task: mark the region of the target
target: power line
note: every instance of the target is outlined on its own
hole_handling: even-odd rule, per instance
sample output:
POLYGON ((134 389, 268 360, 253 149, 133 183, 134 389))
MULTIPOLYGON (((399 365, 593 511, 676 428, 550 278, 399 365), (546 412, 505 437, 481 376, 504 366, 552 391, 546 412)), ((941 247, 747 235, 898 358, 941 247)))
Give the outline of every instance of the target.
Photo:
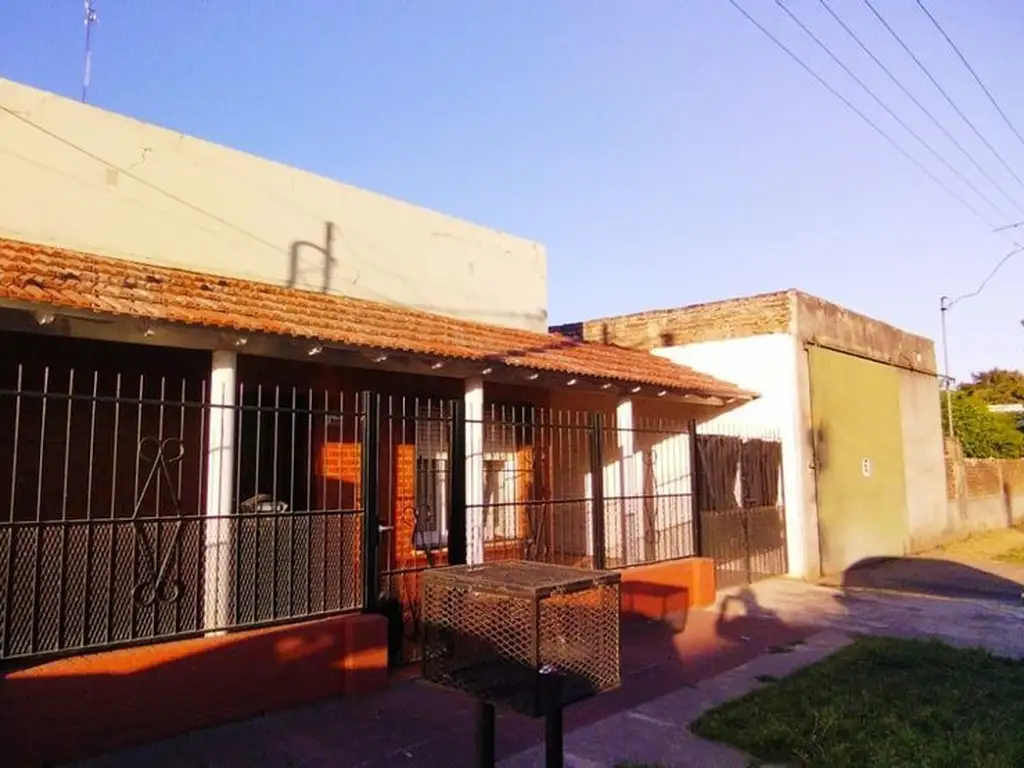
POLYGON ((944 308, 947 310, 956 304, 963 300, 975 297, 981 293, 988 284, 1009 260, 1024 250, 1024 246, 1017 245, 1017 247, 1003 256, 1000 260, 980 283, 977 289, 972 292, 961 295, 951 301, 944 296, 944 308))
POLYGON ((941 163, 976 194, 1003 217, 1009 219, 1010 217, 995 203, 916 132, 879 97, 824 43, 781 0, 775 0, 775 4, 781 9, 850 77, 888 114, 941 163))
POLYGON ((752 16, 735 0, 729 0, 730 4, 754 26, 792 59, 798 65, 884 139, 905 158, 912 163, 948 194, 991 228, 995 228, 991 221, 941 180, 886 132, 873 121, 861 110, 840 93, 821 76, 752 16))
POLYGON ((909 90, 871 50, 829 4, 826 0, 819 0, 819 2, 833 18, 865 53, 874 61, 890 79, 933 123, 960 151, 983 176, 1013 205, 1019 210, 1024 212, 1024 207, 1006 191, 1004 187, 989 174, 957 139, 909 90))
POLYGON ((921 0, 917 0, 918 5, 950 46, 976 81, 1000 116, 1022 144, 1024 144, 1024 138, 1000 106, 981 78, 958 47, 931 13, 921 0))
POLYGON ((875 7, 870 0, 862 0, 880 23, 889 33, 915 63, 940 93, 951 107, 968 126, 976 136, 999 161, 1007 171, 1017 182, 1024 189, 1024 182, 1003 157, 987 139, 954 101, 943 86, 937 80, 926 65, 920 60, 875 7))

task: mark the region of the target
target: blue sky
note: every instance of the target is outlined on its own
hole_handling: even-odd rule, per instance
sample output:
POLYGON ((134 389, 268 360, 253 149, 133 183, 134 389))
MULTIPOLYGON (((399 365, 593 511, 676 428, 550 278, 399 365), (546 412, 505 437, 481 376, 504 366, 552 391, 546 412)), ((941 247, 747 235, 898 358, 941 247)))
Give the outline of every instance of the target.
MULTIPOLYGON (((797 287, 921 334, 939 337, 939 295, 971 292, 1012 244, 1013 233, 993 234, 798 67, 723 0, 433 0, 247 0, 95 0, 101 20, 95 29, 90 103, 251 152, 545 243, 549 256, 550 318, 553 323, 797 287)), ((82 4, 77 0, 7 0, 0 8, 0 75, 76 98, 80 93, 83 45, 82 4)), ((1023 134, 1024 6, 1011 0, 929 0, 928 6, 953 37, 1023 134)), ((1024 368, 1024 254, 1010 261, 979 297, 960 303, 949 314, 951 365, 956 376, 994 365, 1024 368)), ((873 1, 1013 169, 1024 179, 1024 149, 912 0, 873 1)), ((924 164, 997 223, 1024 220, 1024 212, 1009 207, 1005 218, 988 208, 864 94, 772 1, 741 0, 747 8, 924 164)), ((1017 183, 959 119, 859 0, 830 0, 833 7, 1011 195, 1024 204, 1024 186, 1017 183)), ((788 5, 934 148, 998 203, 998 193, 856 46, 815 0, 789 0, 788 5)))

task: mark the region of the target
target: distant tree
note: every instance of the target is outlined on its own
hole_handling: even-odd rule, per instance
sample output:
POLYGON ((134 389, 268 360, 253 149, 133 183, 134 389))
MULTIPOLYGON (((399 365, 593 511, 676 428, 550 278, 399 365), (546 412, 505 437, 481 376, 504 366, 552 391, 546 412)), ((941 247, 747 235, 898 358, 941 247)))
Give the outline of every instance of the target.
MULTIPOLYGON (((987 402, 977 395, 960 389, 952 393, 952 408, 955 433, 961 444, 966 458, 1024 458, 1024 433, 1017 429, 1014 418, 1008 414, 996 413, 989 410, 987 402)), ((942 416, 944 429, 948 429, 946 406, 943 401, 942 416)))
POLYGON ((994 368, 990 370, 972 374, 972 381, 961 384, 958 388, 959 391, 973 396, 989 404, 1005 404, 1024 403, 1024 371, 994 368))

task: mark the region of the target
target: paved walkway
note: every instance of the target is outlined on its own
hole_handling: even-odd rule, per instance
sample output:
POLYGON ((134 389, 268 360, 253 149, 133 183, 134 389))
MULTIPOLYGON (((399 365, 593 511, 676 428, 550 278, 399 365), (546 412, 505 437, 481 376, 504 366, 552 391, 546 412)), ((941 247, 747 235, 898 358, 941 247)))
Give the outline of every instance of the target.
MULTIPOLYGON (((898 637, 935 637, 955 646, 985 648, 1007 657, 1024 658, 1024 605, 985 601, 952 599, 866 590, 847 591, 780 578, 720 595, 718 625, 741 640, 769 622, 818 627, 819 631, 787 653, 769 653, 688 689, 682 689, 574 731, 566 737, 567 764, 581 768, 608 768, 626 760, 684 768, 739 768, 751 765, 751 758, 733 749, 701 740, 686 728, 707 710, 759 688, 763 674, 778 679, 819 661, 848 644, 854 634, 874 634, 898 637)), ((501 768, 530 768, 544 764, 539 746, 504 760, 501 768)))
MULTIPOLYGON (((622 689, 570 708, 566 716, 568 764, 588 768, 611 766, 622 759, 658 761, 671 766, 745 766, 746 758, 731 750, 696 739, 685 726, 705 710, 755 687, 759 674, 779 676, 820 658, 844 644, 849 634, 866 633, 908 637, 933 636, 959 646, 981 646, 1006 656, 1024 658, 1024 606, 993 601, 947 599, 872 591, 848 591, 781 578, 723 595, 717 611, 691 611, 680 634, 659 623, 631 624, 624 632, 622 689), (793 653, 766 653, 781 648, 793 649, 793 653)), ((249 721, 206 730, 78 763, 78 768, 104 768, 192 766, 287 766, 316 767, 443 766, 450 768, 471 764, 471 705, 464 698, 409 681, 374 696, 329 701, 249 721)), ((498 718, 499 758, 507 768, 540 765, 541 723, 505 713, 498 718)))
MULTIPOLYGON (((681 689, 632 709, 579 729, 568 735, 564 744, 566 763, 571 768, 610 768, 621 762, 670 766, 674 768, 746 768, 753 762, 749 756, 733 748, 698 738, 687 727, 706 712, 728 701, 742 696, 764 686, 766 678, 779 679, 820 661, 850 643, 852 639, 844 633, 827 630, 780 652, 766 654, 691 688, 681 689)), ((535 768, 543 765, 543 747, 537 746, 501 762, 500 768, 535 768)))
POLYGON ((873 590, 844 590, 779 578, 740 592, 747 604, 741 607, 739 598, 732 600, 733 605, 726 606, 725 615, 746 609, 756 615, 767 616, 786 624, 811 625, 851 632, 903 637, 935 637, 960 647, 984 647, 999 655, 1024 659, 1024 603, 995 600, 963 599, 873 590))
MULTIPOLYGON (((399 766, 451 768, 472 764, 472 704, 466 698, 413 681, 394 684, 386 692, 367 696, 335 699, 255 719, 199 731, 77 763, 78 768, 151 768, 233 766, 368 768, 399 766)), ((708 679, 743 664, 771 649, 806 638, 814 630, 765 619, 752 619, 759 628, 722 623, 715 611, 690 611, 678 632, 659 622, 626 622, 623 631, 622 661, 623 687, 567 709, 565 724, 567 731, 578 729, 708 679)), ((511 714, 500 714, 497 727, 499 759, 527 750, 542 741, 544 723, 511 714)))

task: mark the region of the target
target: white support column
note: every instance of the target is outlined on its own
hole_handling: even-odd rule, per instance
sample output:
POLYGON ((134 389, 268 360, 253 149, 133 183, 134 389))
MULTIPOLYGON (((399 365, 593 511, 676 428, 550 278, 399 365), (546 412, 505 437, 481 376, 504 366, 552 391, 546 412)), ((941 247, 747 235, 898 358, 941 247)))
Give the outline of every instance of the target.
MULTIPOLYGON (((621 539, 620 550, 627 563, 634 563, 642 561, 644 557, 643 500, 643 458, 641 453, 637 452, 635 442, 635 424, 634 405, 631 399, 626 398, 619 401, 616 410, 616 418, 620 459, 619 465, 621 493, 625 500, 620 508, 621 518, 613 524, 621 539)), ((606 521, 606 530, 612 527, 606 521)))
POLYGON ((207 430, 207 471, 205 507, 204 568, 204 627, 212 631, 225 630, 231 619, 232 557, 231 543, 235 455, 235 422, 237 354, 227 351, 213 351, 209 399, 210 406, 207 430))
POLYGON ((466 520, 467 564, 478 564, 484 561, 483 489, 484 475, 484 387, 483 380, 479 378, 465 380, 464 398, 466 465, 466 520))

